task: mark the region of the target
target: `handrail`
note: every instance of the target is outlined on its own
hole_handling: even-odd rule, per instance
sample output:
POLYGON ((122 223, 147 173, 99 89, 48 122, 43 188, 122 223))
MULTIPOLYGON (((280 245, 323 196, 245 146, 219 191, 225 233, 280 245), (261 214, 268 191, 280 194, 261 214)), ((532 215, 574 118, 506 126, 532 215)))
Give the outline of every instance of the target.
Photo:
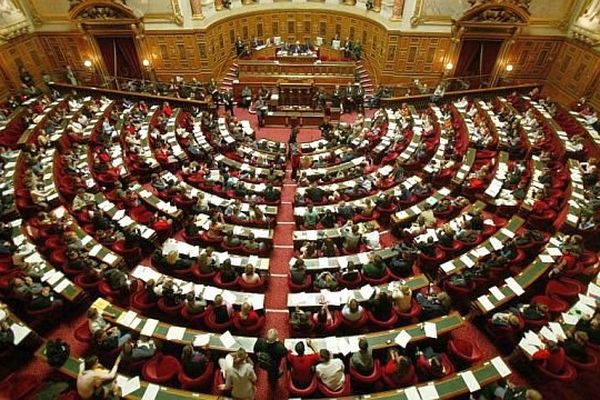
POLYGON ((52 82, 47 85, 51 88, 64 92, 70 92, 74 90, 80 93, 98 96, 109 95, 112 97, 123 98, 133 98, 138 100, 153 101, 162 103, 166 101, 176 106, 189 108, 193 107, 197 107, 203 110, 209 107, 210 102, 206 100, 195 100, 176 97, 153 95, 153 94, 133 92, 95 87, 77 86, 61 83, 52 82))
MULTIPOLYGON (((442 98, 445 101, 457 99, 464 96, 473 97, 484 97, 492 95, 495 96, 501 93, 520 92, 520 93, 541 87, 541 84, 533 83, 535 84, 525 84, 509 86, 502 86, 489 88, 455 91, 445 92, 442 98)), ((431 102, 432 97, 432 93, 427 94, 401 97, 380 98, 381 106, 398 106, 404 103, 412 104, 419 103, 423 103, 425 104, 431 102)))

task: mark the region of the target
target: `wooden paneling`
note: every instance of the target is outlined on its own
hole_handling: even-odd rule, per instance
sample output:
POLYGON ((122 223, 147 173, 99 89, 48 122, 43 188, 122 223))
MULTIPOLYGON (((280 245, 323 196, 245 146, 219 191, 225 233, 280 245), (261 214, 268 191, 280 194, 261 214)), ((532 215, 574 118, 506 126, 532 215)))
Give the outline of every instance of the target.
POLYGON ((594 87, 600 74, 600 54, 573 41, 565 41, 562 45, 558 56, 553 64, 548 77, 548 81, 562 92, 573 100, 584 95, 589 95, 593 93, 594 87))
POLYGON ((8 42, 0 47, 0 83, 5 87, 0 91, 0 95, 4 97, 10 92, 19 91, 21 84, 19 70, 20 66, 24 66, 27 71, 32 75, 36 83, 42 84, 42 75, 48 71, 48 62, 44 52, 37 38, 31 35, 26 35, 8 42))
POLYGON ((145 41, 152 58, 152 64, 159 78, 165 79, 169 79, 174 75, 180 75, 187 78, 196 77, 201 79, 206 77, 210 71, 211 63, 208 61, 214 57, 207 55, 205 36, 206 35, 192 31, 157 32, 147 32, 145 41))
POLYGON ((36 35, 44 51, 48 58, 49 66, 55 78, 60 81, 64 79, 65 66, 70 65, 80 81, 85 82, 89 77, 90 73, 83 65, 84 60, 93 60, 96 64, 99 60, 95 59, 93 48, 88 40, 80 33, 48 33, 36 35))
POLYGON ((526 79, 530 78, 537 79, 541 77, 545 78, 549 73, 553 63, 557 58, 563 39, 561 38, 538 38, 529 36, 527 37, 519 37, 515 42, 510 49, 507 64, 512 64, 514 68, 510 76, 515 79, 526 79))
POLYGON ((382 67, 382 82, 402 83, 407 82, 416 77, 426 81, 430 78, 438 79, 444 70, 444 61, 451 44, 450 37, 445 35, 411 35, 391 33, 388 38, 387 46, 387 50, 381 59, 382 67))

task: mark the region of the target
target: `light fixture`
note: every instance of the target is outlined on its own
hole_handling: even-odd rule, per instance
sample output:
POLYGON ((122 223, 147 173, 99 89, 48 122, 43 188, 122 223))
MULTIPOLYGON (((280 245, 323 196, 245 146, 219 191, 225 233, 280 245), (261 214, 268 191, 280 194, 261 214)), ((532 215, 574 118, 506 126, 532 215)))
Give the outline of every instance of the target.
POLYGON ((147 59, 143 59, 142 62, 143 66, 146 67, 150 66, 150 61, 147 59))
POLYGON ((448 62, 445 67, 448 71, 453 69, 453 63, 449 62, 448 62))
POLYGON ((83 63, 86 68, 91 68, 92 66, 93 65, 91 60, 85 60, 84 63, 83 63))
POLYGON ((512 64, 508 64, 507 66, 506 64, 506 70, 507 72, 511 72, 513 70, 513 66, 512 64))

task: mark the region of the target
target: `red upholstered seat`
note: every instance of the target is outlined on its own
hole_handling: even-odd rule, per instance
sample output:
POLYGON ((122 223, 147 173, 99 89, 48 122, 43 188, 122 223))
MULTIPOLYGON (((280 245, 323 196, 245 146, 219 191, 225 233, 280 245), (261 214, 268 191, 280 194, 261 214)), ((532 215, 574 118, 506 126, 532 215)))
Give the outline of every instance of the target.
POLYGON ((353 383, 360 385, 367 385, 376 383, 381 377, 382 373, 381 369, 380 360, 376 359, 373 364, 373 371, 368 375, 364 375, 351 366, 350 365, 349 372, 352 379, 353 383))
POLYGON ((552 280, 547 283, 546 290, 545 292, 547 296, 554 297, 558 297, 570 303, 571 302, 577 299, 579 293, 582 293, 585 287, 579 282, 572 279, 566 278, 563 277, 557 280, 552 280))
POLYGON ((398 317, 400 321, 408 323, 417 321, 422 311, 421 307, 417 301, 413 298, 411 301, 411 309, 407 312, 402 312, 397 309, 399 308, 394 307, 394 310, 398 317))
POLYGON ((267 280, 265 277, 261 277, 257 284, 250 284, 246 283, 241 277, 238 281, 239 286, 242 291, 253 292, 259 292, 264 291, 264 290, 266 286, 267 280))
POLYGON ((398 379, 394 379, 384 373, 382 375, 382 379, 384 383, 388 389, 393 389, 405 387, 410 386, 416 384, 418 380, 416 374, 415 370, 414 365, 410 364, 406 373, 404 376, 398 379))
POLYGON ((386 268, 384 273, 382 277, 378 278, 371 278, 362 273, 362 280, 366 283, 375 286, 381 285, 385 283, 389 280, 389 270, 386 268))
POLYGON ((544 295, 537 295, 532 298, 531 303, 547 305, 548 309, 551 314, 558 314, 564 312, 568 309, 568 305, 569 304, 558 298, 544 295))
POLYGON ((196 327, 200 327, 203 323, 207 312, 207 308, 202 312, 194 314, 190 313, 187 307, 185 306, 181 308, 181 315, 191 326, 196 327))
POLYGON ((234 322, 230 319, 223 323, 217 323, 215 319, 215 315, 213 307, 209 307, 206 312, 205 319, 205 325, 211 330, 217 332, 224 332, 232 328, 234 322))
POLYGON ((302 285, 297 284, 292 281, 291 275, 288 275, 288 285, 291 291, 295 293, 310 290, 312 286, 312 276, 310 275, 306 275, 306 279, 304 284, 302 285))
POLYGON ((337 398, 337 397, 346 396, 351 393, 351 379, 349 374, 346 374, 345 379, 344 385, 337 391, 332 391, 325 385, 320 381, 318 381, 318 389, 321 394, 326 397, 337 398))
POLYGON ((174 379, 178 374, 181 368, 179 361, 174 356, 164 355, 161 353, 157 353, 152 358, 145 363, 142 369, 142 377, 147 381, 163 385, 168 383, 174 379))
POLYGON ((482 353, 474 341, 469 341, 461 339, 455 338, 451 338, 448 342, 448 353, 455 358, 462 362, 470 365, 475 363, 479 361, 482 357, 482 353))
POLYGON ((164 299, 164 297, 160 297, 157 302, 157 305, 161 312, 168 316, 172 318, 176 318, 180 315, 181 311, 181 308, 184 306, 183 302, 180 303, 175 305, 169 305, 165 304, 164 299))
POLYGON ((141 289, 131 294, 130 299, 130 306, 136 310, 140 312, 145 313, 152 311, 157 305, 157 301, 149 301, 147 294, 145 289, 141 289))
POLYGON ((96 277, 85 274, 78 274, 74 279, 74 283, 88 293, 94 292, 98 290, 101 280, 97 279, 96 277))
POLYGON ((199 376, 195 378, 190 377, 184 373, 183 367, 180 369, 178 375, 178 380, 183 390, 204 390, 208 388, 211 383, 212 385, 214 370, 214 363, 211 361, 209 361, 204 372, 199 376))
POLYGON ((236 331, 243 335, 248 336, 257 336, 265 325, 265 317, 261 314, 255 324, 249 326, 241 324, 239 317, 238 318, 237 313, 232 319, 234 328, 235 327, 236 331))
POLYGON ((593 371, 597 369, 599 364, 600 364, 600 360, 599 356, 589 348, 586 348, 587 362, 581 362, 569 357, 568 355, 565 355, 567 362, 572 365, 578 370, 585 371, 593 371))
POLYGON ((133 264, 137 262, 141 258, 142 254, 141 249, 138 247, 130 248, 132 247, 127 247, 124 240, 117 241, 111 246, 113 250, 123 257, 124 260, 129 264, 133 264))
POLYGON ((341 315, 341 322, 342 326, 343 326, 350 331, 355 332, 356 332, 363 328, 369 321, 369 316, 366 311, 365 309, 362 314, 360 319, 357 321, 349 321, 341 315))
POLYGON ((82 324, 75 329, 74 334, 75 339, 80 342, 84 344, 90 344, 92 340, 92 336, 90 331, 89 328, 89 324, 87 320, 85 320, 82 324))
POLYGON ((201 272, 197 266, 196 266, 192 268, 192 273, 194 277, 203 282, 213 282, 215 277, 216 276, 218 271, 215 270, 209 273, 205 273, 201 272))
POLYGON ((231 282, 223 282, 222 279, 221 272, 218 272, 214 278, 214 281, 215 285, 221 288, 230 290, 234 290, 238 288, 239 286, 239 280, 240 280, 239 276, 231 282))
POLYGON ((547 379, 554 380, 562 382, 570 382, 574 381, 577 377, 577 372, 574 366, 567 363, 564 364, 564 368, 560 373, 556 373, 551 371, 547 369, 545 360, 534 364, 535 370, 543 379, 547 379))
POLYGON ((390 316, 387 320, 383 321, 376 318, 374 316, 369 310, 365 310, 365 313, 368 314, 369 319, 369 323, 376 327, 377 331, 378 330, 392 329, 397 324, 398 320, 398 315, 393 311, 390 316))
POLYGON ((287 370, 285 380, 286 378, 286 384, 288 388, 288 392, 290 397, 310 397, 316 392, 318 385, 318 381, 316 375, 314 372, 310 384, 305 388, 300 387, 295 385, 291 377, 292 373, 291 371, 287 370))
MULTIPOLYGON (((348 280, 343 278, 341 272, 336 275, 337 280, 341 286, 342 286, 349 289, 354 289, 360 287, 362 284, 362 274, 357 272, 355 280, 348 280)), ((389 275, 389 270, 385 273, 389 275)))

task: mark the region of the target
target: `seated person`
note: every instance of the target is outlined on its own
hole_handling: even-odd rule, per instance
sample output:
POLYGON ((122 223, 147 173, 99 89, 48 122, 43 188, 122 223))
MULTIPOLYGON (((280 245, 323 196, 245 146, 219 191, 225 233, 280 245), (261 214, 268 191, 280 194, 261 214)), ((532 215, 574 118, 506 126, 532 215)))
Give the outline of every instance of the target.
POLYGON ((374 318, 380 321, 385 321, 389 320, 392 314, 393 310, 393 306, 391 297, 385 292, 381 291, 377 294, 377 290, 368 301, 369 308, 374 318))
POLYGON ((496 326, 501 327, 507 327, 505 328, 511 327, 516 328, 520 326, 520 318, 516 312, 509 311, 507 312, 497 312, 492 315, 491 319, 491 323, 496 326))
POLYGON ((93 308, 88 309, 87 315, 89 331, 93 335, 98 331, 103 330, 101 331, 118 330, 118 327, 112 327, 103 317, 98 311, 97 309, 92 307, 93 308))
POLYGON ((110 329, 106 331, 102 330, 96 331, 93 336, 94 342, 99 350, 109 352, 118 349, 122 348, 123 345, 131 340, 131 336, 129 333, 123 334, 117 329, 110 329))
POLYGON ((233 318, 237 320, 241 326, 253 326, 257 324, 260 318, 257 312, 253 308, 251 304, 247 302, 244 302, 241 307, 240 311, 234 314, 233 318))
POLYGON ((362 266, 362 270, 365 277, 373 279, 379 279, 385 276, 386 270, 387 272, 387 267, 383 260, 379 255, 371 253, 369 256, 369 262, 362 266))
POLYGON ((359 225, 352 225, 349 232, 345 231, 343 234, 343 249, 350 253, 354 253, 358 251, 361 241, 362 241, 362 237, 359 232, 359 225))
POLYGON ((396 307, 398 311, 403 313, 407 313, 411 310, 412 306, 412 290, 406 285, 401 285, 398 289, 393 292, 392 298, 396 307))
POLYGON ((358 302, 355 298, 351 298, 343 307, 341 312, 344 319, 350 322, 354 322, 358 321, 362 318, 364 310, 362 306, 358 302))
POLYGON ((304 260, 302 258, 298 258, 295 263, 291 266, 290 273, 291 279, 294 284, 300 285, 304 285, 306 282, 306 268, 304 260))
POLYGON ((3 351, 13 346, 14 340, 14 334, 10 327, 7 320, 0 321, 0 351, 3 351))
POLYGON ((559 342, 559 346, 565 350, 565 354, 570 358, 580 363, 586 363, 589 361, 589 357, 586 348, 587 343, 589 340, 588 334, 582 331, 577 331, 573 332, 569 330, 570 331, 565 332, 567 338, 559 342))
POLYGON ((326 238, 323 242, 322 246, 321 247, 322 256, 325 257, 334 257, 338 255, 338 250, 336 245, 332 239, 328 238, 326 238))
POLYGON ((417 366, 417 369, 430 379, 440 379, 446 375, 451 371, 447 371, 445 366, 443 365, 442 360, 439 354, 434 351, 431 347, 427 347, 424 351, 417 351, 417 358, 416 362, 417 366))
POLYGON ((320 358, 320 362, 316 367, 316 374, 318 379, 329 389, 333 391, 338 391, 344 386, 345 380, 345 370, 344 363, 341 359, 332 357, 328 349, 321 349, 319 353, 320 358))
POLYGON ((316 278, 314 282, 315 288, 319 289, 323 289, 334 290, 338 287, 338 283, 335 277, 331 272, 327 271, 322 271, 316 278))
POLYGON ((237 273, 233 267, 230 259, 227 259, 221 264, 220 271, 221 282, 226 283, 230 283, 234 281, 238 278, 238 274, 237 273))
POLYGON ((309 205, 306 210, 303 217, 303 224, 306 229, 315 229, 317 225, 319 217, 318 213, 315 211, 313 206, 309 205))
POLYGON ((190 315, 195 315, 204 312, 207 306, 207 302, 203 298, 201 294, 196 295, 194 291, 190 291, 186 296, 184 306, 190 315))
POLYGON ((385 365, 382 372, 389 380, 395 383, 398 387, 402 384, 406 382, 403 381, 410 370, 411 363, 410 359, 400 353, 397 349, 390 349, 388 356, 388 361, 385 365))
POLYGON ((231 317, 232 313, 232 309, 231 305, 226 302, 220 294, 216 295, 213 304, 213 310, 215 317, 215 322, 218 324, 223 324, 229 321, 231 317))
POLYGON ((208 357, 206 352, 201 350, 196 349, 190 344, 183 347, 181 357, 181 364, 184 372, 188 377, 192 378, 196 378, 200 376, 204 373, 209 362, 210 361, 208 357))
POLYGON ((156 350, 156 346, 152 338, 142 336, 135 342, 131 341, 123 344, 122 349, 122 358, 124 362, 133 362, 137 361, 151 358, 155 354, 156 350))
POLYGON ((115 378, 121 358, 121 356, 117 357, 113 368, 109 371, 100 364, 97 356, 92 355, 85 358, 84 364, 77 377, 77 393, 81 399, 87 400, 90 399, 104 399, 106 396, 109 389, 107 383, 115 378))
POLYGON ((255 272, 255 267, 251 264, 247 264, 244 271, 241 276, 241 280, 245 283, 249 285, 255 286, 259 286, 262 282, 261 278, 259 274, 255 272))
POLYGON ((317 331, 321 331, 326 328, 333 323, 333 316, 328 307, 327 304, 323 304, 321 308, 317 313, 313 314, 312 318, 317 331))
POLYGON ((302 311, 297 305, 295 309, 291 314, 289 322, 291 328, 295 331, 310 331, 313 327, 313 323, 309 312, 302 311))
POLYGON ((402 277, 406 277, 410 276, 413 272, 413 266, 414 262, 411 258, 410 252, 401 251, 399 255, 390 260, 388 263, 390 270, 394 275, 402 277))
POLYGON ((450 304, 451 300, 446 292, 440 292, 438 293, 428 293, 430 294, 417 293, 415 299, 420 306, 421 306, 423 319, 427 320, 442 316, 447 314, 450 308, 450 304))
POLYGON ((358 278, 360 274, 355 265, 353 261, 349 261, 346 268, 341 270, 340 275, 341 279, 342 279, 347 282, 353 282, 358 278))
POLYGON ((302 388, 305 388, 309 386, 313 376, 314 371, 313 368, 320 361, 319 353, 313 345, 311 340, 309 338, 306 343, 313 353, 308 355, 305 354, 305 347, 304 342, 301 341, 297 342, 294 348, 296 354, 292 354, 291 350, 288 354, 287 359, 290 366, 290 374, 295 386, 302 388))
POLYGON ((216 268, 216 260, 212 256, 213 250, 210 246, 206 250, 199 254, 197 261, 199 271, 203 274, 209 274, 213 272, 216 268))
POLYGON ((368 375, 372 373, 374 366, 374 362, 372 354, 372 350, 369 346, 368 341, 364 338, 360 338, 358 344, 359 348, 358 352, 353 353, 350 359, 350 366, 360 373, 362 375, 368 375))
POLYGON ((588 337, 590 343, 596 345, 600 345, 600 313, 596 313, 593 317, 583 315, 578 322, 575 327, 576 331, 581 331, 586 333, 588 337))

